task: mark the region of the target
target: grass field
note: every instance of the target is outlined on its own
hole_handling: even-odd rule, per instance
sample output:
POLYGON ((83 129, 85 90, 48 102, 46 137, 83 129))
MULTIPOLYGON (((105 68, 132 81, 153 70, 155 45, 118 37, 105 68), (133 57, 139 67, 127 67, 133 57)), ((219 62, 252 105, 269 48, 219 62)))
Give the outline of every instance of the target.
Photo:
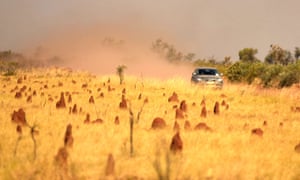
POLYGON ((21 72, 16 76, 8 77, 0 76, 0 179, 300 179, 300 155, 293 149, 300 141, 300 112, 297 112, 300 102, 299 88, 295 87, 284 89, 264 89, 257 87, 239 84, 225 84, 222 90, 192 85, 188 81, 178 78, 166 80, 150 79, 125 75, 125 84, 120 85, 118 75, 95 76, 85 72, 72 72, 61 69, 36 69, 29 72, 21 72), (57 155, 60 148, 64 146, 65 131, 68 124, 72 124, 73 147, 65 147, 67 155, 64 162, 59 162, 57 155), (183 143, 183 148, 181 152, 175 154, 170 151, 171 138, 177 133, 173 126, 176 120, 180 127, 180 136, 183 143), (17 123, 12 122, 12 114, 22 108, 26 114, 27 125, 22 126, 22 133, 16 131, 17 123), (183 119, 175 119, 175 110, 184 99, 188 107, 183 119), (162 129, 151 129, 152 120, 158 116, 164 119, 167 126, 162 129), (134 119, 133 132, 133 153, 130 152, 130 108, 134 119), (67 107, 56 109, 56 104, 59 100, 63 91, 67 107), (195 130, 194 126, 203 121, 212 131, 195 130), (167 102, 173 91, 177 93, 179 102, 167 102), (204 99, 207 112, 206 118, 200 116, 203 105, 200 104, 204 99), (126 100, 127 109, 118 108, 123 94, 126 100), (88 113, 91 121, 102 119, 103 123, 84 123, 88 113), (214 114, 214 106, 217 101, 220 105, 220 114, 214 114), (254 128, 263 129, 263 135, 251 134, 254 128), (78 113, 69 113, 70 109, 76 104, 78 109, 78 113), (113 156, 114 162, 107 163, 109 154, 113 156), (111 173, 106 172, 108 164, 112 164, 111 173), (21 92, 21 98, 15 98, 17 92, 21 92), (120 124, 115 124, 115 120, 118 115, 120 124), (88 103, 92 95, 95 103, 88 103), (140 117, 137 123, 137 116, 140 111, 140 117), (191 126, 185 126, 188 120, 191 126), (73 101, 68 101, 70 94, 73 101), (32 100, 27 100, 30 95, 32 100))

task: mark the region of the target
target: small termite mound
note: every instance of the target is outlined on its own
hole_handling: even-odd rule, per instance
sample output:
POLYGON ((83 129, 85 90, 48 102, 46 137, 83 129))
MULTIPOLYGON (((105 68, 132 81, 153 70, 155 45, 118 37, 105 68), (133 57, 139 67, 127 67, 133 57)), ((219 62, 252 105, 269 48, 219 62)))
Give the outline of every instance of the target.
POLYGON ((108 91, 110 92, 115 90, 115 88, 112 88, 109 84, 108 87, 108 91))
POLYGON ((78 112, 77 108, 77 104, 74 104, 72 110, 72 114, 77 114, 78 112))
POLYGON ((31 103, 32 101, 32 96, 31 95, 27 97, 26 102, 31 103))
POLYGON ((205 98, 204 100, 203 98, 200 104, 201 106, 205 106, 206 104, 205 98))
POLYGON ((74 140, 72 134, 72 125, 70 124, 68 124, 66 130, 64 140, 64 146, 68 148, 72 148, 73 146, 73 142, 74 140))
POLYGON ((119 116, 116 116, 114 122, 114 124, 119 125, 120 123, 119 116))
POLYGON ((210 132, 212 131, 212 127, 211 129, 206 123, 202 122, 201 122, 197 124, 194 129, 197 130, 202 130, 210 132))
POLYGON ((267 126, 268 125, 267 121, 263 121, 263 126, 267 126))
POLYGON ((262 137, 264 132, 263 131, 261 128, 256 128, 251 130, 251 134, 257 136, 262 137))
POLYGON ((24 85, 20 90, 20 92, 25 92, 25 91, 27 88, 28 87, 24 85))
POLYGON ((184 124, 184 129, 187 130, 191 130, 191 126, 190 122, 186 120, 184 124))
POLYGON ((115 161, 112 154, 110 153, 108 156, 106 164, 105 173, 106 176, 110 176, 114 175, 115 171, 115 161))
POLYGON ((144 99, 144 103, 147 104, 149 101, 147 97, 144 99))
POLYGON ((225 110, 228 110, 229 108, 229 104, 226 104, 225 106, 225 110))
POLYGON ((125 95, 126 93, 126 88, 123 88, 122 93, 123 94, 125 95))
POLYGON ((16 131, 19 135, 20 137, 22 134, 22 126, 18 125, 17 124, 16 131))
POLYGON ((23 98, 22 97, 22 92, 16 92, 15 97, 17 99, 23 98))
POLYGON ((58 109, 62 108, 66 108, 65 97, 64 99, 64 94, 62 91, 61 94, 59 101, 56 103, 56 108, 58 109))
POLYGON ((119 108, 122 109, 127 109, 127 102, 124 95, 122 95, 121 102, 119 104, 119 108))
POLYGON ((88 86, 88 84, 86 83, 84 84, 82 84, 82 88, 87 88, 88 86))
POLYGON ((221 94, 220 96, 221 98, 225 98, 228 97, 224 94, 221 94))
POLYGON ((185 100, 183 100, 182 102, 181 100, 180 106, 180 110, 184 112, 187 112, 187 105, 185 100))
POLYGON ((294 149, 296 153, 300 153, 300 143, 298 143, 294 148, 294 149))
POLYGON ((180 136, 180 134, 178 131, 173 137, 171 142, 170 149, 173 153, 177 153, 182 152, 183 148, 183 142, 180 136))
POLYGON ((142 94, 140 93, 138 97, 138 100, 141 100, 142 98, 142 94))
POLYGON ((102 124, 104 121, 102 119, 98 118, 95 120, 91 122, 94 124, 102 124))
POLYGON ((94 98, 93 96, 90 96, 89 101, 90 104, 94 104, 95 103, 94 98))
POLYGON ((166 124, 163 118, 157 117, 152 121, 151 129, 162 129, 166 127, 166 124))
POLYGON ((72 98, 71 94, 69 94, 68 99, 68 103, 72 103, 72 98))
POLYGON ((91 114, 87 113, 86 118, 84 121, 85 125, 86 124, 90 123, 90 115, 91 114))
POLYGON ((218 100, 216 103, 215 101, 214 110, 215 111, 213 111, 215 115, 221 114, 220 113, 220 106, 218 100))
POLYGON ((37 93, 35 89, 32 94, 32 96, 37 96, 37 93))
POLYGON ((203 106, 201 112, 200 117, 206 118, 207 116, 207 111, 205 106, 203 106))
POLYGON ((291 109, 292 112, 300 112, 300 107, 298 106, 292 106, 291 109))
POLYGON ((55 157, 55 161, 58 166, 60 169, 61 170, 66 173, 67 173, 68 169, 68 157, 69 155, 66 147, 61 147, 58 151, 55 157))
POLYGON ((18 78, 17 80, 17 84, 22 84, 23 80, 22 78, 18 78))
POLYGON ((175 114, 175 119, 184 119, 184 112, 180 109, 176 109, 175 114))
POLYGON ((225 100, 222 100, 221 105, 222 106, 226 106, 226 104, 227 104, 225 100))
POLYGON ((27 125, 26 117, 25 112, 21 107, 18 111, 14 111, 12 115, 12 122, 17 123, 19 125, 23 126, 27 125))
POLYGON ((178 122, 176 120, 174 123, 173 130, 175 131, 179 131, 180 130, 180 126, 178 122))
POLYGON ((168 102, 179 102, 178 96, 176 92, 172 92, 174 93, 168 98, 168 102))
POLYGON ((100 98, 104 98, 104 93, 102 91, 99 96, 100 98))

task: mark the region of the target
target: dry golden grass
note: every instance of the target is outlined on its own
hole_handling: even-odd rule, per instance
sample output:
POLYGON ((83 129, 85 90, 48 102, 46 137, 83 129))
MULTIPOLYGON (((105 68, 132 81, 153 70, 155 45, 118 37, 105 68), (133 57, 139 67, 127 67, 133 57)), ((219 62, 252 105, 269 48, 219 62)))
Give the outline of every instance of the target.
POLYGON ((225 84, 223 90, 217 90, 195 86, 184 80, 177 78, 167 80, 143 79, 139 77, 125 77, 125 84, 120 85, 117 75, 94 76, 84 72, 71 72, 59 69, 37 69, 31 72, 20 72, 17 77, 1 77, 0 84, 0 179, 160 179, 300 179, 300 154, 293 150, 300 140, 300 112, 296 112, 300 104, 299 88, 280 89, 261 89, 254 86, 225 84), (66 167, 63 171, 56 161, 60 150, 63 146, 67 124, 72 124, 72 148, 65 148, 63 157, 67 159, 66 167), (21 108, 25 111, 28 126, 22 127, 22 133, 16 131, 17 124, 12 122, 11 114, 21 108), (173 129, 176 120, 180 128, 180 136, 183 143, 182 152, 174 154, 170 150, 171 141, 177 131, 173 129), (140 113, 139 121, 134 123, 133 132, 133 155, 130 154, 129 109, 131 109, 136 122, 139 111, 140 113), (167 127, 157 130, 151 129, 151 125, 156 116, 164 119, 167 127), (66 101, 66 108, 56 108, 56 103, 60 100, 62 91, 68 99, 67 93, 72 95, 72 101, 66 101), (183 99, 186 105, 183 113, 184 119, 176 119, 175 114, 183 99), (211 130, 194 130, 195 126, 201 122, 205 123, 211 130), (23 91, 21 98, 15 98, 15 94, 25 85, 27 89, 23 91), (178 96, 178 101, 168 102, 168 98, 175 92, 178 96), (127 109, 119 107, 121 99, 125 99, 128 105, 127 109), (259 136, 251 133, 256 128, 263 130, 263 135, 259 136), (215 102, 219 102, 219 113, 214 113, 215 102), (113 171, 107 174, 108 163, 113 164, 113 171), (32 135, 36 140, 36 158, 34 158, 34 146, 32 135), (69 113, 76 103, 78 113, 69 113), (84 123, 87 114, 89 114, 91 123, 84 123), (206 109, 206 116, 200 116, 204 105, 206 109), (95 119, 102 119, 103 123, 92 123, 95 119), (188 121, 191 127, 185 129, 184 125, 188 121), (113 157, 113 161, 108 161, 109 156, 113 157), (88 102, 92 96, 94 103, 88 102), (35 133, 30 133, 34 126, 35 133), (26 100, 31 95, 31 101, 26 100), (117 116, 119 123, 115 123, 117 116))

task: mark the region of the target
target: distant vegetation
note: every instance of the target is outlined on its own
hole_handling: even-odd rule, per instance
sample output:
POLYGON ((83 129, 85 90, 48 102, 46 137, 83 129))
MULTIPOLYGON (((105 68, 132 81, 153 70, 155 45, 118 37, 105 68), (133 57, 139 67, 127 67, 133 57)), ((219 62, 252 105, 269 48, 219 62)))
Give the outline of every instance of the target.
POLYGON ((294 84, 299 83, 300 79, 300 64, 299 60, 300 54, 300 48, 298 47, 295 48, 294 55, 289 51, 284 49, 277 45, 271 45, 270 49, 263 62, 256 57, 258 50, 253 48, 244 48, 238 52, 239 58, 240 59, 233 62, 229 56, 225 57, 224 56, 224 60, 217 60, 212 57, 208 59, 197 59, 194 53, 185 54, 179 51, 171 44, 167 43, 160 39, 158 39, 153 43, 152 48, 154 51, 171 62, 182 61, 187 61, 191 63, 196 66, 210 66, 218 68, 226 77, 230 82, 246 83, 251 84, 261 85, 263 87, 275 87, 279 88, 288 87, 294 84))
MULTIPOLYGON (((300 64, 299 60, 300 56, 300 48, 296 46, 293 53, 284 49, 277 45, 271 45, 269 51, 264 60, 259 60, 256 56, 258 50, 254 48, 244 48, 238 52, 239 58, 238 60, 232 60, 230 56, 226 56, 223 60, 218 60, 213 57, 207 58, 198 58, 195 53, 190 53, 192 52, 185 53, 179 50, 172 44, 161 39, 157 39, 152 43, 151 50, 163 58, 172 63, 177 63, 181 62, 190 63, 196 66, 210 66, 218 68, 230 82, 254 84, 264 87, 274 87, 279 88, 288 87, 300 82, 300 64)), ((51 65, 61 65, 63 61, 60 57, 54 56, 45 62, 35 59, 30 59, 19 53, 9 51, 0 51, 0 74, 7 76, 16 75, 18 69, 23 69, 51 65)), ((111 38, 105 38, 103 41, 103 45, 114 45, 118 46, 124 44, 124 41, 111 38)))

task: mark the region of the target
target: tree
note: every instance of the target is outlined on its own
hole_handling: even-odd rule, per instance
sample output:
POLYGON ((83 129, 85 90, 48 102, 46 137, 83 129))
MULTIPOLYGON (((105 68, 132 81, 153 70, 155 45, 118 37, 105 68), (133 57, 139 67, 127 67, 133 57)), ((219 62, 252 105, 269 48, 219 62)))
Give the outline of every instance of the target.
POLYGON ((192 53, 188 53, 190 54, 185 55, 181 52, 176 49, 173 45, 163 41, 162 39, 157 39, 153 44, 152 42, 152 47, 151 49, 156 53, 167 60, 173 62, 175 62, 183 60, 183 59, 188 60, 187 57, 191 60, 194 58, 194 54, 192 53))
POLYGON ((296 60, 298 60, 300 56, 300 48, 298 47, 295 48, 294 56, 296 60))
POLYGON ((120 80, 120 84, 123 84, 124 80, 124 71, 127 67, 124 65, 119 65, 117 68, 117 75, 118 75, 120 80))
POLYGON ((239 59, 244 62, 255 62, 259 60, 254 56, 258 53, 258 50, 257 49, 249 48, 245 48, 239 51, 239 59))
POLYGON ((191 61, 195 58, 195 54, 193 53, 189 53, 184 56, 184 60, 191 61))
POLYGON ((223 66, 230 66, 232 64, 231 59, 231 57, 230 56, 226 56, 225 58, 224 56, 224 59, 222 63, 223 66))
POLYGON ((291 52, 288 51, 281 48, 280 46, 276 45, 270 45, 271 49, 268 54, 265 58, 265 62, 269 63, 270 64, 275 64, 288 65, 288 64, 293 62, 293 58, 291 52))

